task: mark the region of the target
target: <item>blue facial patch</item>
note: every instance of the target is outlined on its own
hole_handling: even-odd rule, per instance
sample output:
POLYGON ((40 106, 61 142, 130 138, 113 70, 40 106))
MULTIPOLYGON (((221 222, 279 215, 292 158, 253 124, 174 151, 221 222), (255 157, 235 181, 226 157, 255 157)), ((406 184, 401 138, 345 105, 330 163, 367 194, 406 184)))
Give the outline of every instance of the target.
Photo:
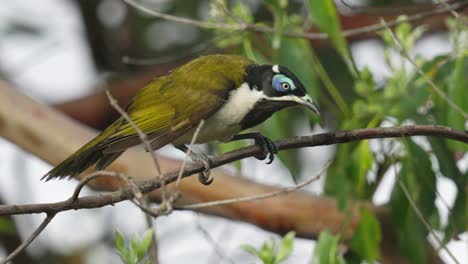
POLYGON ((276 90, 280 92, 287 92, 287 91, 296 89, 296 88, 293 81, 288 77, 282 74, 277 74, 273 76, 272 81, 272 87, 276 90))

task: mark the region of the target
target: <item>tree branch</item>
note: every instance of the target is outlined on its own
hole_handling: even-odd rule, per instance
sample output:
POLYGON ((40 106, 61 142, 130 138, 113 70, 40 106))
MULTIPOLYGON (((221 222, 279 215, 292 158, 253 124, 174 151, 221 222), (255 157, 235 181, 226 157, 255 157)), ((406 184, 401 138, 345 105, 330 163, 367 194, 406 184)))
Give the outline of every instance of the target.
MULTIPOLYGON (((446 127, 427 125, 413 125, 408 126, 362 129, 332 132, 308 136, 296 137, 280 140, 275 142, 280 150, 345 143, 368 139, 405 137, 412 136, 435 136, 448 138, 462 142, 468 143, 468 132, 458 130, 446 127)), ((98 195, 79 198, 74 201, 69 199, 61 202, 23 205, 0 205, 0 215, 24 214, 39 213, 56 213, 73 209, 85 209, 101 207, 114 204, 128 199, 133 198, 133 192, 128 188, 121 189, 123 190, 98 195)), ((258 146, 254 145, 229 152, 212 159, 212 168, 214 168, 261 153, 261 149, 258 146)), ((148 193, 161 187, 161 182, 159 178, 141 182, 139 186, 142 193, 148 193)), ((201 164, 193 164, 192 166, 188 166, 182 174, 183 178, 203 171, 205 167, 201 164)), ((179 173, 178 170, 169 173, 165 173, 166 184, 176 181, 179 173)))

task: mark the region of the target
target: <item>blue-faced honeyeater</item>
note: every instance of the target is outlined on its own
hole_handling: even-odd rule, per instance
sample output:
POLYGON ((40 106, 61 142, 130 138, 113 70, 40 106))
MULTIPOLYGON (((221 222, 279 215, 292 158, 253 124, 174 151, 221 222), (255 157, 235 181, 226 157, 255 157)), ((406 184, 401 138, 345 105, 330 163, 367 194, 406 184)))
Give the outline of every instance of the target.
MULTIPOLYGON (((262 149, 264 153, 256 158, 264 159, 269 156, 271 162, 278 149, 272 141, 259 133, 237 134, 243 130, 256 126, 264 121, 277 111, 289 106, 302 105, 319 114, 318 109, 297 77, 285 67, 278 65, 260 65, 244 57, 229 55, 210 55, 197 58, 177 68, 165 76, 157 78, 152 81, 135 95, 125 109, 128 115, 147 136, 153 151, 171 143, 177 148, 185 152, 199 123, 205 119, 195 143, 199 144, 218 140, 224 142, 242 139, 253 139, 262 149)), ((141 143, 138 133, 125 118, 120 117, 100 134, 50 171, 43 177, 48 180, 54 178, 74 177, 94 165, 96 169, 103 169, 115 160, 127 149, 141 143)), ((190 157, 195 161, 203 162, 209 171, 209 158, 200 154, 194 154, 190 157)), ((201 176, 200 181, 209 185, 208 177, 201 176)))

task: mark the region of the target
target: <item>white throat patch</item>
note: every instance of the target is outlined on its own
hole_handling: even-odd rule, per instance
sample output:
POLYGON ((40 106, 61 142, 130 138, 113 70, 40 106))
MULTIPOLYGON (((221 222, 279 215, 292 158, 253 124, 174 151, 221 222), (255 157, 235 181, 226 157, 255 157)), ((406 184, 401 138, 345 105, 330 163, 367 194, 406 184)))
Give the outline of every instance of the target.
POLYGON ((254 107, 257 102, 265 97, 264 93, 255 89, 251 89, 247 83, 243 83, 240 87, 231 91, 228 99, 218 112, 215 114, 217 119, 224 123, 229 124, 238 124, 254 107))
MULTIPOLYGON (((227 100, 219 110, 206 120, 205 124, 202 128, 197 139, 197 143, 205 143, 214 140, 227 141, 237 134, 241 131, 241 127, 240 123, 245 116, 252 110, 258 101, 265 97, 264 93, 255 89, 251 89, 247 83, 243 83, 240 87, 231 91, 227 100)), ((176 143, 188 144, 189 143, 194 132, 194 128, 187 133, 180 137, 176 143)))

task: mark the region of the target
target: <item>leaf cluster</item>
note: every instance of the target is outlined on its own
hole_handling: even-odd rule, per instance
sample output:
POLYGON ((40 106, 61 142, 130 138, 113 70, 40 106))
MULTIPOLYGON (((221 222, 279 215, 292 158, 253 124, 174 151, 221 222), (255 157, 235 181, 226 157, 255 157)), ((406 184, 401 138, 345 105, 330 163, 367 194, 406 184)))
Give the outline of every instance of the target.
POLYGON ((257 257, 261 260, 263 264, 280 264, 289 257, 293 249, 293 244, 295 236, 295 232, 288 232, 282 239, 279 244, 276 244, 276 240, 272 238, 264 242, 264 243, 260 249, 256 249, 253 245, 242 245, 241 248, 245 251, 257 257))
POLYGON ((153 237, 153 229, 148 229, 139 238, 135 233, 132 237, 130 241, 126 241, 121 233, 117 231, 115 235, 115 246, 121 259, 123 263, 128 264, 150 264, 151 262, 147 255, 149 249, 151 245, 153 237))

